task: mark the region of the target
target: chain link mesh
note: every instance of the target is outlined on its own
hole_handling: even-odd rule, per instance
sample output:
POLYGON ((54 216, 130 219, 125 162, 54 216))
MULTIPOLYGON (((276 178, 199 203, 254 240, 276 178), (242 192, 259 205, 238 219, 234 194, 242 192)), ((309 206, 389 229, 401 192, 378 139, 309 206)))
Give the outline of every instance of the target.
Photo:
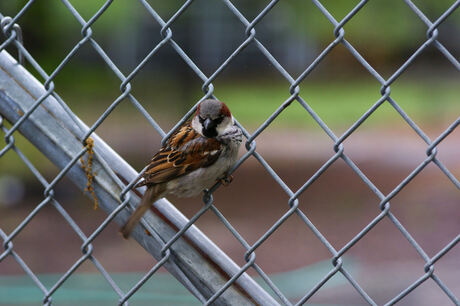
POLYGON ((271 289, 272 293, 281 304, 292 305, 289 300, 257 263, 255 251, 287 220, 296 214, 329 251, 332 261, 330 271, 295 304, 304 304, 325 284, 338 273, 344 276, 366 303, 373 305, 377 304, 356 280, 343 262, 342 256, 382 220, 389 220, 413 248, 424 262, 423 275, 385 304, 390 305, 395 304, 428 279, 432 279, 454 304, 459 305, 459 299, 437 275, 434 268, 436 262, 460 242, 460 233, 431 258, 392 212, 390 201, 428 165, 432 164, 439 168, 456 188, 460 190, 460 182, 437 157, 437 146, 460 125, 460 117, 435 139, 431 139, 416 124, 391 95, 391 86, 429 46, 434 46, 459 72, 460 63, 439 39, 438 27, 460 6, 460 1, 456 1, 435 20, 431 20, 410 0, 404 1, 414 14, 414 18, 419 18, 426 26, 426 39, 392 75, 386 79, 376 71, 346 38, 344 27, 370 1, 362 0, 341 20, 336 20, 320 1, 312 0, 317 8, 334 27, 334 38, 299 76, 295 77, 288 73, 257 37, 256 27, 270 11, 275 9, 279 1, 274 0, 264 7, 253 20, 248 20, 230 0, 222 0, 226 7, 244 26, 246 37, 210 76, 206 75, 174 38, 174 22, 193 4, 192 0, 186 1, 168 20, 164 20, 147 0, 138 0, 154 22, 162 27, 160 31, 162 39, 128 75, 123 74, 107 53, 95 39, 91 27, 103 14, 110 14, 108 10, 113 1, 108 1, 88 20, 84 19, 69 1, 61 0, 73 17, 80 23, 82 38, 51 73, 47 73, 22 44, 19 25, 20 20, 33 4, 31 0, 12 18, 2 15, 2 29, 6 36, 0 47, 0 51, 9 46, 14 46, 22 58, 29 63, 44 80, 43 84, 47 91, 24 114, 12 127, 6 128, 0 115, 0 124, 6 143, 0 151, 0 157, 9 151, 14 151, 43 186, 44 198, 24 220, 9 234, 0 229, 4 249, 0 255, 0 262, 8 257, 13 258, 43 293, 43 303, 47 305, 51 303, 53 295, 84 262, 90 262, 97 268, 119 297, 120 304, 127 302, 148 279, 168 260, 170 247, 206 212, 211 211, 246 250, 244 257, 246 264, 204 303, 211 304, 250 268, 257 272, 271 289), (164 141, 195 112, 197 104, 207 98, 215 98, 213 82, 247 46, 253 44, 289 84, 285 91, 289 96, 270 117, 251 134, 240 125, 246 138, 245 147, 247 151, 234 167, 233 172, 250 157, 254 157, 289 197, 286 212, 254 243, 250 245, 213 203, 212 193, 220 184, 215 185, 204 199, 204 205, 174 237, 165 243, 162 250, 163 258, 133 287, 127 293, 122 290, 93 254, 93 241, 125 206, 127 202, 123 200, 133 183, 126 185, 120 196, 120 206, 90 236, 86 236, 77 224, 54 196, 55 186, 89 149, 86 145, 52 181, 47 181, 15 143, 14 134, 46 98, 52 96, 67 107, 55 91, 54 79, 75 54, 85 45, 91 46, 107 66, 120 81, 120 94, 90 128, 82 140, 82 145, 126 97, 148 121, 156 132, 160 134, 164 141), (426 144, 426 158, 388 194, 383 194, 345 152, 344 141, 362 125, 386 101, 426 144), (341 135, 336 135, 316 113, 300 94, 301 83, 337 45, 342 45, 381 85, 380 98, 355 122, 341 135), (378 205, 379 213, 362 230, 340 249, 336 249, 299 207, 298 197, 306 190, 332 165, 339 160, 345 162, 380 200, 378 205), (290 188, 256 149, 256 138, 292 103, 298 103, 333 142, 330 158, 296 191, 290 188), (131 92, 131 82, 147 63, 163 48, 170 45, 180 57, 202 81, 203 96, 170 131, 165 132, 149 114, 131 92), (51 288, 47 288, 40 279, 28 266, 14 247, 14 239, 43 208, 50 205, 54 207, 80 238, 82 255, 73 265, 51 288))

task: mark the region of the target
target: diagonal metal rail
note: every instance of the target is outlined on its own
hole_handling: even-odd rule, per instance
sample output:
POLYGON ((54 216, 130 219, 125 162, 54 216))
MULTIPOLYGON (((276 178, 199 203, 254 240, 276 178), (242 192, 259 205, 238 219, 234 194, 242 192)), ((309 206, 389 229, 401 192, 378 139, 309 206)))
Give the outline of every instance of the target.
MULTIPOLYGON (((166 243, 187 220, 171 203, 164 199, 155 204, 160 214, 150 213, 143 219, 152 236, 146 236, 144 230, 138 225, 132 235, 158 262, 142 282, 146 281, 159 267, 163 266, 201 300, 204 301, 222 286, 230 276, 238 270, 237 265, 193 225, 165 252, 161 251, 166 243)), ((83 193, 86 186, 87 176, 80 164, 70 162, 80 158, 87 151, 81 147, 81 140, 89 128, 80 121, 74 122, 67 113, 53 97, 48 97, 34 111, 24 123, 20 125, 19 131, 46 156, 63 171, 49 184, 42 178, 46 198, 41 206, 57 202, 53 197, 53 189, 56 182, 64 175, 70 178, 83 193)), ((63 208, 59 206, 66 221, 77 229, 82 239, 82 256, 62 278, 49 290, 45 289, 42 283, 37 281, 47 298, 87 259, 95 262, 110 283, 114 283, 108 273, 100 266, 92 253, 93 247, 91 243, 108 222, 114 221, 122 225, 129 215, 124 205, 136 206, 139 199, 134 193, 128 191, 131 185, 125 186, 120 179, 127 181, 135 181, 138 173, 133 169, 101 139, 95 134, 91 135, 97 157, 93 162, 94 182, 95 193, 102 209, 110 216, 89 238, 85 236, 63 208)), ((0 115, 14 125, 21 119, 23 113, 33 105, 35 100, 46 92, 45 88, 36 80, 5 51, 0 51, 0 115)), ((241 305, 248 304, 275 301, 248 276, 244 275, 217 303, 222 305, 235 304, 241 305)), ((12 253, 12 241, 16 234, 29 222, 30 218, 8 236, 3 233, 4 244, 9 246, 2 256, 12 253)), ((124 298, 122 291, 117 287, 120 297, 124 298)), ((126 297, 130 296, 133 292, 127 292, 126 297)))

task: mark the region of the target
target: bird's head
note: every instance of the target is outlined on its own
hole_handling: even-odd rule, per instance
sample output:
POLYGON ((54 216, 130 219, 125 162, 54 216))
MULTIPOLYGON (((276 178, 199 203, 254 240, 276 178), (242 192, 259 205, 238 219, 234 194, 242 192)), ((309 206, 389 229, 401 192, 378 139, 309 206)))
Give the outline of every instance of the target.
POLYGON ((223 103, 217 100, 209 99, 203 101, 199 104, 196 112, 192 120, 192 126, 197 132, 206 137, 211 138, 222 135, 222 134, 226 133, 228 129, 231 129, 234 124, 234 120, 228 107, 223 103))

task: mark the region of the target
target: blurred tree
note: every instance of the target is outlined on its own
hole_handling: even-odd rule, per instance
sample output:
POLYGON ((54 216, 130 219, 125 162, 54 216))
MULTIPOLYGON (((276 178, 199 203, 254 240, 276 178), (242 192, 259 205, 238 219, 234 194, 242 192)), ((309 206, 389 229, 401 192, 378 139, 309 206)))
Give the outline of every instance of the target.
MULTIPOLYGON (((371 58, 386 65, 393 58, 397 58, 418 46, 425 39, 426 26, 402 0, 375 0, 369 2, 345 25, 346 37, 357 48, 371 58)), ((334 27, 312 2, 296 0, 298 1, 281 1, 262 21, 257 27, 259 36, 267 32, 267 41, 277 57, 282 58, 287 65, 304 67, 307 58, 334 39, 333 33, 334 27)), ((208 0, 196 0, 173 25, 175 39, 199 61, 200 67, 210 67, 214 69, 229 52, 221 41, 230 46, 241 41, 244 32, 234 31, 235 18, 221 2, 208 2, 208 0), (223 23, 217 27, 214 19, 208 16, 214 14, 223 23), (221 43, 208 45, 209 37, 221 43)), ((117 61, 125 71, 130 71, 145 54, 139 54, 139 48, 159 37, 159 27, 146 12, 144 7, 137 1, 127 0, 112 1, 109 8, 92 26, 94 36, 117 61), (149 24, 155 24, 154 30, 149 24)), ((54 68, 58 62, 81 38, 81 26, 61 1, 36 1, 19 21, 25 33, 25 43, 34 55, 39 55, 44 67, 54 68)), ((436 20, 455 0, 414 0, 415 4, 432 20, 436 20)), ((333 0, 321 0, 324 6, 339 22, 358 4, 358 0, 339 1, 333 0)), ((90 20, 107 1, 103 0, 86 1, 76 0, 70 2, 85 20, 90 20)), ((241 0, 233 0, 234 5, 250 20, 254 19, 267 4, 266 0, 245 1, 241 0)), ((184 0, 157 1, 151 0, 150 4, 164 20, 168 20, 184 3, 184 0)), ((26 0, 8 1, 0 1, 0 12, 5 15, 14 16, 27 2, 26 0)), ((449 32, 460 25, 460 18, 451 15, 442 26, 442 31, 449 32)), ((253 62, 257 62, 258 56, 255 52, 247 57, 253 62)), ((90 63, 95 57, 90 53, 83 58, 90 63)), ((188 71, 181 70, 185 78, 188 71)), ((170 63, 166 61, 165 65, 169 68, 170 63)), ((459 45, 452 45, 455 50, 459 45)))
MULTIPOLYGON (((413 46, 413 40, 421 40, 425 37, 426 27, 410 8, 401 0, 386 0, 384 1, 369 1, 344 27, 347 39, 352 39, 353 44, 358 46, 371 43, 375 45, 379 40, 378 48, 372 47, 371 51, 387 55, 391 53, 398 55, 413 46), (371 27, 368 25, 376 25, 371 27)), ((289 1, 289 10, 293 10, 300 20, 301 27, 297 27, 297 31, 302 31, 323 44, 332 41, 333 26, 314 26, 325 23, 326 17, 311 3, 307 9, 300 1, 289 1)), ((454 4, 454 0, 440 0, 434 1, 419 0, 413 1, 430 20, 434 21, 450 6, 454 4)), ((320 1, 336 20, 340 22, 360 1, 356 0, 350 1, 324 0, 320 1)), ((460 19, 451 17, 445 23, 452 23, 459 27, 460 19)))

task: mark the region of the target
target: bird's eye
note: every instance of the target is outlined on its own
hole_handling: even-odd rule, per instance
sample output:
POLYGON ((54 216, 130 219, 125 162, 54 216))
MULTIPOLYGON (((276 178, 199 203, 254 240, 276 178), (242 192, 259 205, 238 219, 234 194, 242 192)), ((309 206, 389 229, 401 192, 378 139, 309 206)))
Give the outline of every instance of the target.
POLYGON ((217 124, 219 124, 223 121, 224 117, 222 116, 220 117, 219 117, 213 121, 217 124))

